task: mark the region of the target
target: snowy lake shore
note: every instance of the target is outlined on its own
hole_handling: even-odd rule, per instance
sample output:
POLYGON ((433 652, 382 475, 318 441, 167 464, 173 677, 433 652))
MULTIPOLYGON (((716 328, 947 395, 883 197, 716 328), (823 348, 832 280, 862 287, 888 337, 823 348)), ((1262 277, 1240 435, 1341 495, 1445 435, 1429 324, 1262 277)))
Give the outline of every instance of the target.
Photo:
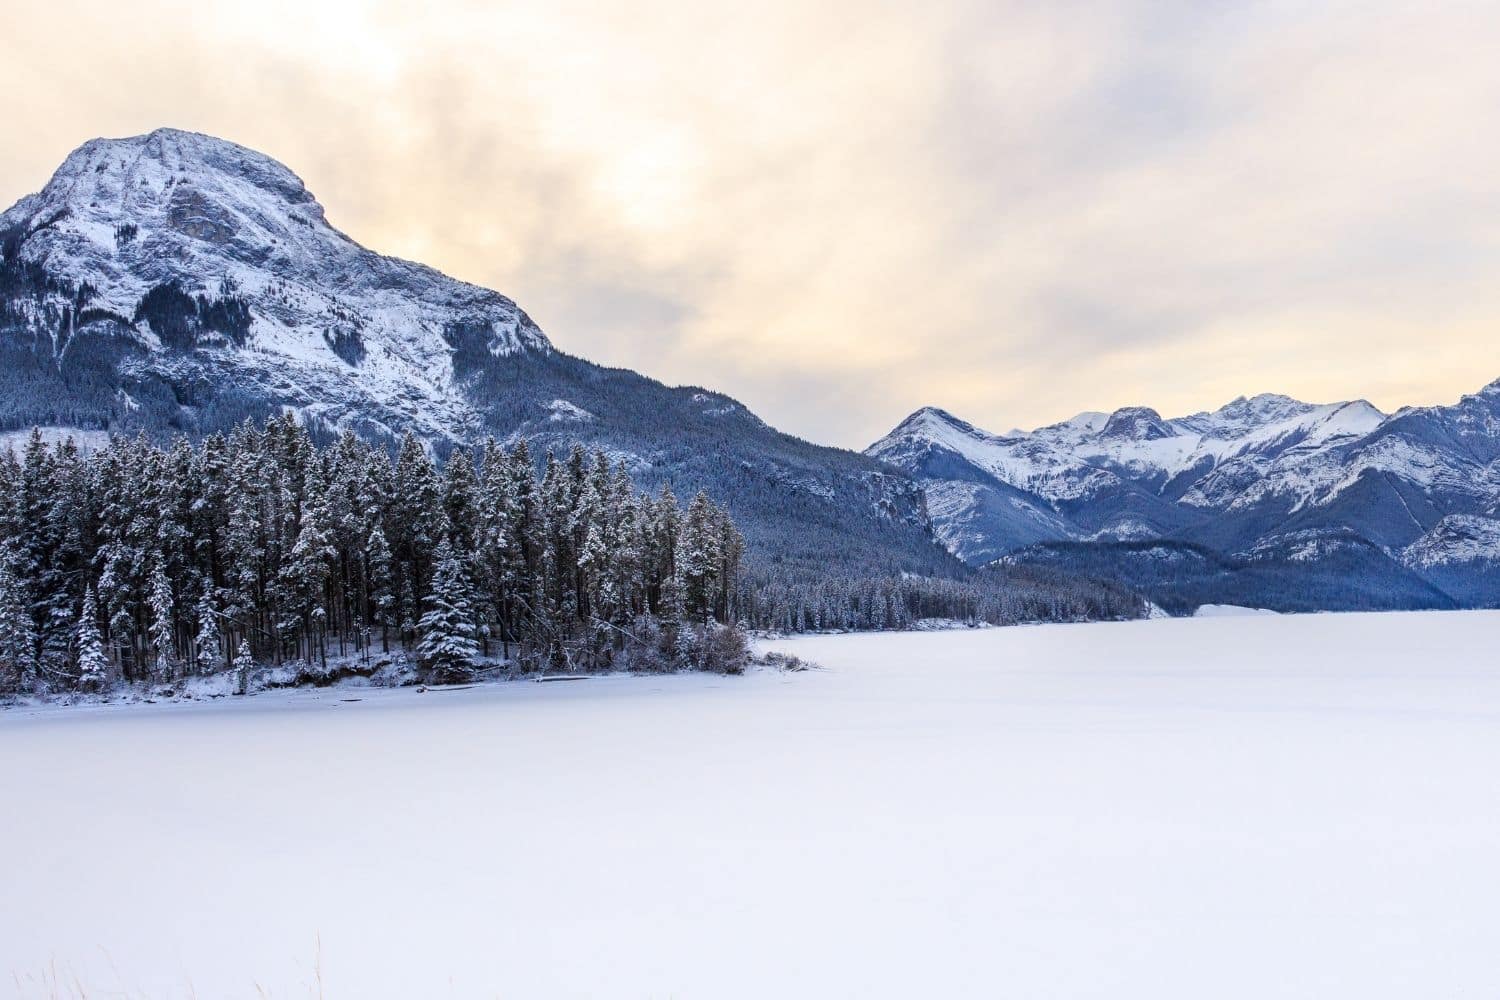
POLYGON ((1480 995, 1493 987, 1492 930, 1500 920, 1500 800, 1492 793, 1500 733, 1500 611, 1366 615, 1240 616, 939 632, 814 636, 761 643, 821 664, 821 671, 594 678, 573 684, 502 683, 455 691, 328 688, 188 704, 22 708, 0 714, 0 851, 7 860, 0 920, 0 970, 17 997, 815 997, 1394 997, 1480 995))

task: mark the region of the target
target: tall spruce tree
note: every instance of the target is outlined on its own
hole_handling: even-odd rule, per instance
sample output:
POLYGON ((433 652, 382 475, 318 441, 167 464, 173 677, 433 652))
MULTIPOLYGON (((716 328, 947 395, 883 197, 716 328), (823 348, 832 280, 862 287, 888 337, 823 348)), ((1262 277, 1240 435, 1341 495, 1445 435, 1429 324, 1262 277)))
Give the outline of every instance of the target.
POLYGON ((98 623, 98 609, 94 590, 91 586, 86 591, 76 630, 77 662, 76 670, 78 689, 88 692, 99 692, 108 685, 109 661, 105 653, 98 623))
POLYGON ((254 663, 249 642, 242 638, 239 643, 237 652, 232 665, 235 693, 239 695, 245 695, 249 693, 250 681, 254 671, 254 663))
POLYGON ((155 660, 155 681, 171 680, 175 673, 176 648, 175 643, 174 603, 170 584, 161 558, 154 561, 151 577, 149 598, 151 619, 150 634, 155 660))
POLYGON ((24 580, 16 570, 18 557, 9 541, 0 539, 0 692, 33 691, 37 683, 37 660, 36 637, 24 580))
POLYGON ((439 543, 435 555, 436 568, 425 611, 417 627, 420 638, 417 649, 419 660, 436 683, 456 683, 472 679, 475 660, 478 654, 471 590, 463 561, 446 538, 439 543))
POLYGON ((198 626, 196 641, 196 655, 195 660, 199 674, 210 675, 218 671, 223 661, 222 637, 217 615, 210 595, 205 594, 199 603, 198 626))

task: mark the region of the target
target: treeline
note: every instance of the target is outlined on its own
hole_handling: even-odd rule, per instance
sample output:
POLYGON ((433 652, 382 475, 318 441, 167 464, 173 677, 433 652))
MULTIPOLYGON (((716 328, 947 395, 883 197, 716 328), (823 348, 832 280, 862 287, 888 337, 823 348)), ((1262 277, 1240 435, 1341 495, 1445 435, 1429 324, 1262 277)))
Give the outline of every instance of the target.
POLYGON ((137 436, 84 456, 71 441, 49 447, 35 432, 21 454, 0 454, 0 691, 40 692, 107 688, 117 682, 170 682, 187 675, 233 671, 242 689, 253 663, 313 662, 406 649, 434 682, 463 681, 483 658, 499 656, 518 671, 632 669, 740 669, 746 656, 743 635, 733 626, 743 539, 729 515, 701 493, 683 510, 668 486, 655 496, 636 491, 623 465, 580 449, 535 461, 524 440, 507 449, 491 440, 475 452, 455 449, 441 465, 409 434, 391 454, 350 434, 319 448, 294 418, 287 416, 163 448, 137 436))
POLYGON ((1146 615, 1146 603, 1137 593, 1109 581, 1039 568, 1013 568, 996 566, 975 572, 961 580, 906 575, 882 578, 831 579, 809 583, 784 583, 771 578, 757 578, 741 588, 738 618, 755 629, 782 632, 837 630, 900 630, 927 619, 947 619, 972 625, 1133 619, 1146 615))
POLYGON ((1006 557, 1005 563, 1014 572, 1049 569, 1057 576, 1069 575, 1115 580, 1141 594, 1172 615, 1190 614, 1203 604, 1235 604, 1286 612, 1441 609, 1459 606, 1451 595, 1396 561, 1371 541, 1345 528, 1312 535, 1327 547, 1310 559, 1288 540, 1250 555, 1227 554, 1200 544, 1176 540, 1040 543, 1006 557))

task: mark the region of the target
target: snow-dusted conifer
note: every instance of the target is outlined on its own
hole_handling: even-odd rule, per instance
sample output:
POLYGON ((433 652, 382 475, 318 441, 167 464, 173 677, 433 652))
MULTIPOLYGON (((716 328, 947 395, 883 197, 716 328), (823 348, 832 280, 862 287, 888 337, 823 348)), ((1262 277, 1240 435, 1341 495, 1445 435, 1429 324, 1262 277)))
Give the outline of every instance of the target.
POLYGON ((223 647, 217 612, 215 611, 211 597, 206 594, 199 605, 199 616, 196 663, 200 674, 209 675, 217 671, 223 659, 223 647))
POLYGON ((437 683, 452 683, 471 679, 478 650, 470 587, 462 561, 445 538, 438 546, 433 584, 418 629, 420 637, 417 649, 419 660, 437 683))
POLYGON ((245 695, 249 693, 249 683, 254 670, 254 663, 248 641, 241 637, 233 663, 233 670, 236 694, 245 695))
POLYGON ((450 542, 457 557, 469 561, 477 548, 481 521, 479 502, 480 488, 469 453, 460 448, 450 455, 444 469, 443 500, 445 518, 450 542))
POLYGON ((718 593, 719 575, 721 568, 720 554, 721 532, 713 505, 705 493, 700 491, 691 503, 679 535, 676 561, 681 583, 684 612, 692 622, 703 624, 711 617, 718 593))
POLYGON ((110 664, 105 652, 98 624, 98 611, 94 587, 89 587, 86 591, 76 631, 78 687, 83 691, 96 692, 103 690, 107 683, 110 664))
POLYGON ((370 531, 365 552, 365 573, 367 584, 367 624, 379 625, 381 631, 383 648, 388 648, 388 627, 393 624, 392 617, 396 601, 392 572, 390 548, 383 529, 376 523, 370 531))
POLYGON ((150 636, 155 657, 155 680, 171 679, 174 671, 173 662, 176 656, 173 599, 170 583, 160 559, 154 562, 150 580, 149 604, 151 613, 150 636))
POLYGON ((15 569, 16 555, 9 542, 0 541, 0 691, 25 691, 33 689, 37 681, 36 636, 24 582, 15 569))

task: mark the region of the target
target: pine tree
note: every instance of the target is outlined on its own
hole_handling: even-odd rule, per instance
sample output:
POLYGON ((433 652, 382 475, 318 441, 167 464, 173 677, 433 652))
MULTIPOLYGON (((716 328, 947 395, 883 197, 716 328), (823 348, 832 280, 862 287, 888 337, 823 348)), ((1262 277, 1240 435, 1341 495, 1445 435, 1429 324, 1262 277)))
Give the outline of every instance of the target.
POLYGON ((679 536, 676 562, 681 581, 684 613, 695 623, 705 624, 712 615, 719 593, 719 575, 722 569, 721 556, 722 531, 715 509, 706 494, 700 491, 691 503, 679 536))
POLYGON ((199 606, 199 619, 196 662, 199 672, 204 675, 211 675, 217 671, 223 656, 222 640, 218 620, 211 597, 206 593, 199 606))
POLYGON ((443 504, 449 540, 456 556, 468 561, 477 548, 481 519, 479 511, 479 484, 468 452, 459 448, 451 454, 444 469, 443 504))
POLYGON ((173 602, 170 583, 159 558, 152 568, 149 599, 151 614, 150 636, 155 656, 155 680, 170 680, 174 673, 173 662, 175 658, 175 628, 173 614, 173 602))
POLYGON ((418 625, 420 638, 417 650, 419 659, 434 681, 441 683, 456 683, 472 679, 475 659, 478 653, 470 587, 463 564, 445 538, 439 545, 435 555, 436 567, 432 588, 426 603, 426 609, 418 625))
POLYGON ((681 524, 681 511, 670 483, 665 483, 653 504, 651 523, 647 527, 646 552, 645 556, 650 609, 659 615, 670 629, 682 618, 682 583, 676 562, 678 540, 681 524))
POLYGON ((104 566, 97 585, 97 597, 108 618, 108 634, 110 653, 117 667, 121 665, 124 650, 132 644, 134 617, 129 610, 131 599, 131 589, 122 543, 116 540, 107 545, 103 554, 104 566))
POLYGON ((17 558, 9 542, 0 540, 0 692, 30 691, 35 689, 37 681, 36 636, 24 582, 14 568, 17 558))
MULTIPOLYGON (((387 537, 392 546, 401 583, 401 592, 418 599, 425 592, 432 569, 433 548, 446 531, 441 487, 431 459, 416 437, 409 433, 402 440, 394 474, 391 516, 387 523, 387 537)), ((411 604, 403 609, 403 616, 419 615, 418 606, 411 604)))
POLYGON ((328 576, 329 560, 334 554, 327 524, 329 519, 322 488, 321 477, 315 469, 304 475, 304 498, 289 553, 282 565, 279 577, 279 590, 284 596, 285 617, 281 624, 281 632, 286 636, 300 635, 304 642, 304 657, 313 659, 313 645, 317 642, 319 654, 323 652, 322 639, 327 618, 324 589, 328 576))
POLYGON ((534 661, 536 650, 545 642, 550 641, 550 623, 543 620, 546 613, 545 583, 547 559, 546 548, 546 520, 535 469, 527 443, 523 438, 513 447, 508 463, 510 484, 508 498, 512 505, 511 528, 515 554, 512 577, 507 580, 506 594, 508 631, 511 638, 522 646, 521 657, 524 664, 534 661))
MULTIPOLYGON (((509 643, 513 640, 514 590, 520 573, 520 549, 517 534, 518 501, 506 458, 495 440, 491 438, 485 442, 478 505, 478 519, 476 580, 481 594, 475 605, 487 612, 485 617, 498 621, 503 654, 509 656, 509 643)), ((488 652, 488 638, 484 643, 488 652)))
POLYGON ((388 651, 388 628, 395 623, 392 618, 396 603, 391 563, 391 553, 385 534, 377 522, 370 532, 365 554, 365 574, 367 582, 367 593, 366 626, 378 625, 381 630, 383 651, 388 651))
POLYGON ((714 506, 713 511, 713 522, 712 529, 717 535, 717 548, 718 564, 717 568, 718 588, 714 598, 714 614, 722 623, 733 623, 735 617, 734 598, 737 588, 741 562, 745 549, 745 539, 726 510, 714 506))
POLYGON ((98 611, 94 589, 90 586, 86 591, 76 631, 78 689, 89 692, 99 692, 106 686, 109 670, 109 661, 105 654, 101 635, 98 625, 98 611))
POLYGON ((248 641, 242 638, 239 643, 237 652, 233 661, 233 669, 235 685, 235 695, 245 695, 249 693, 249 683, 254 670, 254 663, 248 641))

